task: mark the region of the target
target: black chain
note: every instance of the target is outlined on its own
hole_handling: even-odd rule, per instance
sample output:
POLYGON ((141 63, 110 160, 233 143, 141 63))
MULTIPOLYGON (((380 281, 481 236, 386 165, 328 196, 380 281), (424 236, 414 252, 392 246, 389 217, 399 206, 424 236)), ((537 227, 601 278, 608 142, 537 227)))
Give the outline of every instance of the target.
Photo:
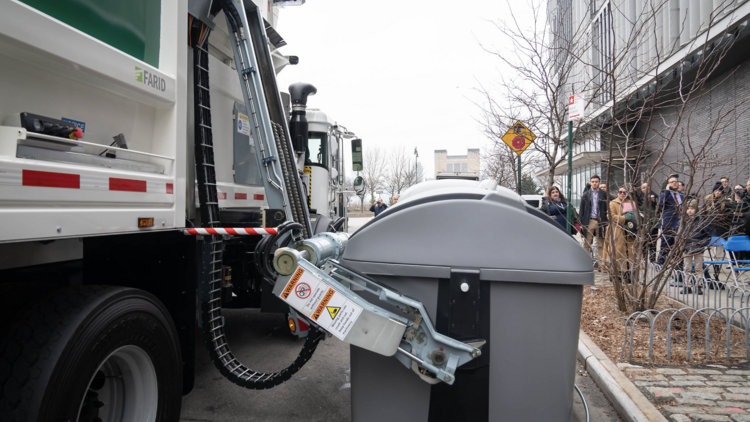
MULTIPOLYGON (((203 325, 209 356, 222 374, 233 383, 249 389, 266 389, 281 384, 302 368, 315 351, 319 342, 325 334, 312 326, 301 351, 292 364, 279 372, 268 373, 256 372, 240 363, 234 356, 228 344, 224 329, 224 319, 221 312, 223 236, 211 236, 206 238, 211 249, 209 267, 209 291, 207 299, 202 304, 203 325)), ((196 164, 199 189, 200 211, 202 223, 205 227, 221 227, 220 221, 215 174, 215 166, 212 138, 208 65, 208 35, 201 43, 192 40, 194 59, 195 139, 196 164)))

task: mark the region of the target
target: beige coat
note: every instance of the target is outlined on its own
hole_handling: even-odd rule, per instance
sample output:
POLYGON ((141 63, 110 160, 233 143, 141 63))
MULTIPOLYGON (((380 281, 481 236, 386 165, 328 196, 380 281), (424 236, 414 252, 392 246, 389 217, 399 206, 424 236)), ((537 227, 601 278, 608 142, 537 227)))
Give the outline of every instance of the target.
POLYGON ((633 203, 630 199, 621 200, 619 197, 609 203, 610 219, 611 222, 608 226, 605 238, 605 251, 604 259, 611 262, 613 254, 612 251, 612 230, 614 230, 614 248, 616 260, 616 271, 622 270, 626 271, 635 258, 635 237, 628 236, 626 231, 623 227, 627 220, 622 214, 624 214, 622 203, 633 203))

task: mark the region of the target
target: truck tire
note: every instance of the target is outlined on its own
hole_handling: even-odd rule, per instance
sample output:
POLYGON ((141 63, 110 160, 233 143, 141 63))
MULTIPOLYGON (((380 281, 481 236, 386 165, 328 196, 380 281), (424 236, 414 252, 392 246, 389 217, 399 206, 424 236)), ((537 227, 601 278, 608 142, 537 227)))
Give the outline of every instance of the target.
POLYGON ((82 286, 55 290, 14 316, 4 330, 0 342, 0 420, 22 422, 72 421, 88 422, 179 421, 182 381, 182 363, 176 329, 165 307, 151 294, 137 289, 101 286, 82 286))

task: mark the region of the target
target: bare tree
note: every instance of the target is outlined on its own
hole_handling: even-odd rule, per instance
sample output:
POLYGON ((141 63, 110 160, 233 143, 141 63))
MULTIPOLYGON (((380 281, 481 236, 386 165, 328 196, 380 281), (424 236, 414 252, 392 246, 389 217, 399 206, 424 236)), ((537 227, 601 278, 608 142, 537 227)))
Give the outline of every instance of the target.
POLYGON ((362 197, 361 205, 364 212, 364 198, 369 193, 371 201, 376 191, 383 188, 385 183, 387 161, 385 151, 378 147, 372 147, 364 150, 364 163, 362 172, 362 176, 364 180, 365 191, 362 197))
MULTIPOLYGON (((499 185, 507 187, 514 187, 518 185, 518 168, 517 155, 511 148, 502 142, 495 142, 490 148, 486 149, 483 156, 482 178, 496 181, 499 185)), ((522 172, 530 175, 534 170, 544 166, 546 160, 541 156, 530 151, 522 155, 522 172)))
MULTIPOLYGON (((524 4, 531 12, 521 19, 514 12, 515 6, 507 1, 509 14, 506 19, 494 23, 503 40, 508 40, 501 48, 482 44, 485 50, 499 59, 503 70, 496 83, 478 88, 484 100, 478 105, 482 112, 479 121, 486 136, 493 141, 488 164, 488 175, 497 175, 516 165, 504 151, 507 147, 501 138, 516 121, 522 121, 537 135, 537 139, 523 155, 541 158, 541 167, 549 169, 550 177, 545 182, 545 188, 553 186, 556 168, 564 161, 568 143, 567 116, 566 108, 570 81, 576 81, 576 90, 583 91, 588 85, 584 70, 577 64, 588 46, 580 41, 588 29, 583 23, 561 18, 570 14, 570 9, 562 9, 567 2, 559 2, 554 10, 547 10, 546 0, 529 0, 524 4)), ((505 182, 506 176, 499 183, 505 182)))
POLYGON ((416 161, 415 157, 415 164, 410 167, 409 179, 410 181, 409 187, 408 185, 407 188, 419 183, 423 182, 425 175, 424 168, 422 164, 416 161))
MULTIPOLYGON (((567 156, 567 98, 575 93, 587 94, 587 119, 577 121, 574 127, 576 142, 594 142, 606 152, 604 181, 617 190, 623 186, 637 205, 628 217, 618 199, 608 206, 609 225, 605 241, 605 261, 598 263, 607 269, 613 282, 620 311, 640 311, 653 307, 682 260, 686 245, 696 228, 695 220, 686 215, 686 206, 676 206, 679 226, 664 221, 665 193, 640 195, 632 188, 645 182, 647 190, 654 189, 670 174, 681 173, 688 194, 700 198, 718 177, 716 169, 731 174, 746 168, 746 161, 719 155, 723 145, 736 141, 734 120, 750 111, 747 97, 717 103, 710 98, 731 78, 735 70, 725 58, 742 29, 731 16, 738 2, 728 0, 709 2, 710 14, 701 8, 703 22, 689 21, 684 7, 671 0, 605 1, 592 3, 598 9, 573 12, 571 5, 578 2, 527 0, 531 18, 520 21, 509 3, 510 16, 495 25, 507 41, 505 48, 484 48, 514 72, 505 72, 496 85, 479 88, 484 97, 480 122, 487 136, 495 142, 485 161, 487 177, 513 179, 507 172, 516 166, 500 138, 517 119, 523 121, 540 139, 529 148, 544 158, 550 174, 547 186, 553 185, 557 168, 567 156), (627 233, 624 227, 635 222, 635 233, 627 233)), ((708 222, 718 217, 706 207, 702 211, 708 222)))
POLYGON ((414 164, 405 147, 401 146, 390 150, 388 157, 388 163, 386 167, 386 172, 384 184, 386 191, 392 195, 399 194, 404 190, 413 184, 414 170, 414 164))
MULTIPOLYGON (((581 130, 600 137, 603 150, 608 151, 605 180, 613 187, 625 188, 638 206, 629 219, 636 221, 637 230, 632 235, 623 230, 628 220, 621 206, 614 201, 608 210, 610 223, 605 241, 605 263, 614 284, 619 310, 631 312, 653 308, 681 262, 687 244, 696 228, 696 220, 686 214, 687 206, 678 206, 671 225, 665 218, 671 211, 663 208, 666 196, 675 192, 667 191, 654 200, 631 189, 644 183, 649 190, 674 173, 681 174, 686 184, 687 201, 693 194, 699 199, 718 176, 711 158, 714 151, 720 150, 723 142, 735 142, 723 135, 737 117, 748 111, 748 98, 738 98, 730 103, 714 105, 710 114, 704 110, 712 95, 735 71, 724 64, 727 53, 732 47, 736 29, 719 23, 735 5, 729 0, 717 6, 702 25, 704 32, 700 35, 683 18, 678 31, 666 31, 661 24, 670 5, 667 0, 643 0, 639 9, 619 9, 616 2, 609 3, 594 20, 592 36, 578 40, 592 54, 578 54, 575 48, 565 52, 577 57, 580 66, 589 70, 594 84, 587 86, 594 118, 585 122, 581 130), (658 243, 658 259, 653 252, 658 243), (685 39, 693 40, 685 46, 685 39)), ((705 208, 702 212, 709 222, 717 216, 705 208)), ((721 169, 731 172, 732 168, 725 165, 721 169)))

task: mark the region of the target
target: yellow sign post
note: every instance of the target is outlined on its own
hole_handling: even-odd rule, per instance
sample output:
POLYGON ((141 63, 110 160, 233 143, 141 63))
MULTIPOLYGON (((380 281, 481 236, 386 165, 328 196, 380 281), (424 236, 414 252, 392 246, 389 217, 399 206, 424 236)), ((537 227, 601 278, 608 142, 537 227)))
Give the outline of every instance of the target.
POLYGON ((522 184, 521 161, 521 155, 533 142, 537 136, 520 121, 517 121, 501 138, 518 156, 518 177, 517 194, 522 194, 521 188, 522 184))

